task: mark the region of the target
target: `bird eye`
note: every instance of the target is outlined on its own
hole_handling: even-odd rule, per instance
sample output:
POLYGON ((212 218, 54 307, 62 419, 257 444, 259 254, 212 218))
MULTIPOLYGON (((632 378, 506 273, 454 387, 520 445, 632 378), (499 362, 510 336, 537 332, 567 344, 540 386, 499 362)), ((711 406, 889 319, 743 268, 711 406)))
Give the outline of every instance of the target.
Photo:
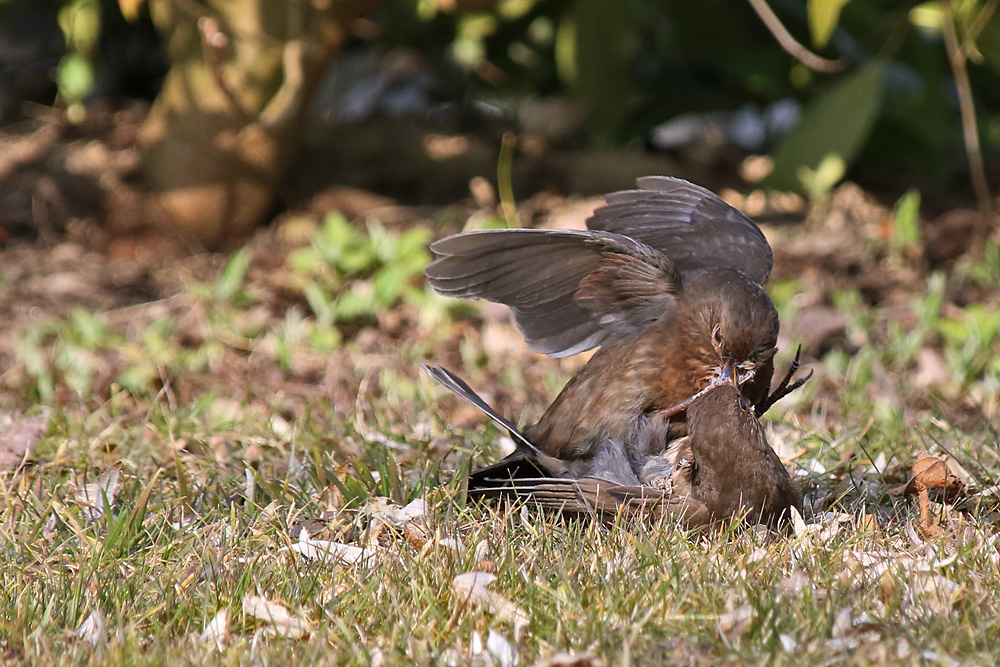
POLYGON ((717 325, 714 329, 712 334, 714 340, 717 345, 721 345, 723 341, 722 333, 721 331, 721 327, 717 325))

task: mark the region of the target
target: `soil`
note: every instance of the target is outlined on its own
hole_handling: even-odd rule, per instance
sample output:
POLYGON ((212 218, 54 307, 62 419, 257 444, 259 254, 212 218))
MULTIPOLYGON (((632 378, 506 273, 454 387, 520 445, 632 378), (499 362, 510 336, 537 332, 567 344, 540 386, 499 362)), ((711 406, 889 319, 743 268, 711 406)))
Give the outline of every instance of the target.
MULTIPOLYGON (((136 139, 146 108, 138 104, 121 110, 93 109, 83 125, 69 126, 57 111, 34 106, 31 119, 0 130, 0 315, 7 324, 0 333, 0 374, 8 408, 25 406, 16 396, 26 379, 17 354, 19 339, 36 322, 65 320, 75 308, 103 314, 111 325, 134 329, 166 315, 178 317, 186 345, 196 346, 204 334, 204 307, 189 291, 191 284, 214 282, 228 257, 199 251, 137 225, 137 175, 140 159, 136 139)), ((798 280, 789 317, 783 321, 779 357, 790 354, 792 342, 802 343, 807 366, 837 349, 851 355, 862 345, 884 342, 891 322, 907 327, 915 321, 913 302, 925 295, 929 276, 940 270, 947 276, 944 314, 975 302, 996 310, 1000 287, 964 277, 963 269, 982 251, 973 232, 982 227, 975 212, 959 208, 922 222, 923 243, 894 249, 892 212, 878 197, 845 182, 823 203, 809 206, 796 196, 751 191, 745 195, 716 183, 700 181, 759 220, 774 249, 775 267, 770 286, 798 280), (838 305, 838 295, 855 289, 871 312, 871 327, 859 336, 852 326, 854 315, 838 305)), ((278 323, 292 306, 309 313, 309 304, 281 279, 287 253, 303 245, 326 211, 336 208, 358 223, 373 216, 391 230, 428 225, 439 236, 498 215, 497 197, 487 177, 466 177, 465 192, 437 205, 412 192, 455 192, 453 185, 443 189, 430 160, 419 167, 428 187, 415 187, 410 173, 405 191, 369 190, 364 182, 320 186, 313 173, 309 184, 291 183, 283 209, 247 243, 253 257, 246 288, 256 303, 244 316, 278 323)), ((366 401, 365 392, 379 393, 371 369, 394 367, 408 377, 416 376, 416 367, 393 352, 423 334, 417 309, 405 304, 375 320, 341 330, 347 344, 331 354, 301 353, 293 373, 281 371, 271 358, 253 354, 248 341, 232 340, 212 373, 181 377, 172 390, 190 395, 210 389, 225 396, 234 387, 246 388, 247 398, 265 408, 280 393, 291 412, 322 395, 347 416, 366 401)), ((434 360, 462 367, 461 345, 480 346, 489 353, 488 365, 476 379, 484 393, 515 413, 529 418, 552 397, 542 380, 548 372, 568 377, 585 359, 551 360, 527 352, 504 309, 486 306, 456 323, 446 340, 429 351, 434 360), (520 390, 495 382, 510 364, 522 366, 526 383, 520 390)), ((917 411, 934 404, 949 419, 968 424, 998 416, 969 394, 933 386, 945 381, 940 342, 931 338, 913 366, 902 370, 918 378, 922 391, 913 392, 897 373, 875 369, 872 393, 896 397, 917 411)), ((527 170, 518 183, 520 224, 579 227, 601 198, 568 195, 552 188, 551 169, 527 170)), ((582 169, 562 171, 592 188, 622 188, 620 169, 611 179, 603 166, 582 177, 582 169)), ((370 167, 376 157, 342 150, 337 170, 351 173, 350 157, 370 167)), ((678 166, 664 159, 642 155, 628 170, 666 168, 678 166)), ((819 403, 836 401, 836 389, 818 372, 819 403)), ((106 397, 117 361, 109 354, 107 375, 95 398, 106 397)), ((571 161, 553 151, 532 164, 565 165, 571 161)), ((451 405, 452 416, 460 422, 474 419, 464 407, 451 405)), ((457 177, 452 164, 443 168, 451 184, 457 177)))

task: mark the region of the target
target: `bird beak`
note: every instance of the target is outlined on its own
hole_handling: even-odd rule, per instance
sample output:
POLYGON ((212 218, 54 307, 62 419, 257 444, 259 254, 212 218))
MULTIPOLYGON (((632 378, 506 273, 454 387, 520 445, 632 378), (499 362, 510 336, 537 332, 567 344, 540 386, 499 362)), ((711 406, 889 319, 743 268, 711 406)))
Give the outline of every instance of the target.
POLYGON ((730 359, 726 359, 723 364, 720 374, 716 383, 720 385, 729 382, 739 388, 738 375, 738 369, 737 369, 734 361, 730 359))

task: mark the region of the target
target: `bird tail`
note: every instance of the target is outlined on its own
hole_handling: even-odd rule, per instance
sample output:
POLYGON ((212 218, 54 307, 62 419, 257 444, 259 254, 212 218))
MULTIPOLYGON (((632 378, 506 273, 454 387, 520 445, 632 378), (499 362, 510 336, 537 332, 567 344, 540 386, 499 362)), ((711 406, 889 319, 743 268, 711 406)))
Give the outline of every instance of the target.
POLYGON ((501 415, 473 390, 459 377, 450 371, 438 365, 423 364, 422 368, 436 381, 481 411, 497 424, 509 432, 518 449, 533 456, 538 456, 540 453, 537 447, 526 438, 514 424, 501 415))

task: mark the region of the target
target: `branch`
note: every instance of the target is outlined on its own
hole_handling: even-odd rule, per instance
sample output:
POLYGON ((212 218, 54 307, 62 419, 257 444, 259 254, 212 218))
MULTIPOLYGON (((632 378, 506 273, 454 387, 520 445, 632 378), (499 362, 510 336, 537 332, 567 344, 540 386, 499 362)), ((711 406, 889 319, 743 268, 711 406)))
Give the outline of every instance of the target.
POLYGON ((783 49, 800 62, 816 72, 835 73, 844 69, 844 59, 833 60, 825 59, 809 50, 796 40, 787 30, 765 0, 747 0, 783 49))
POLYGON ((985 174, 985 169, 979 141, 974 102, 966 65, 966 54, 958 39, 949 0, 939 0, 942 11, 942 32, 957 91, 960 110, 963 134, 972 182, 980 212, 985 216, 989 216, 993 211, 990 193, 985 174))

